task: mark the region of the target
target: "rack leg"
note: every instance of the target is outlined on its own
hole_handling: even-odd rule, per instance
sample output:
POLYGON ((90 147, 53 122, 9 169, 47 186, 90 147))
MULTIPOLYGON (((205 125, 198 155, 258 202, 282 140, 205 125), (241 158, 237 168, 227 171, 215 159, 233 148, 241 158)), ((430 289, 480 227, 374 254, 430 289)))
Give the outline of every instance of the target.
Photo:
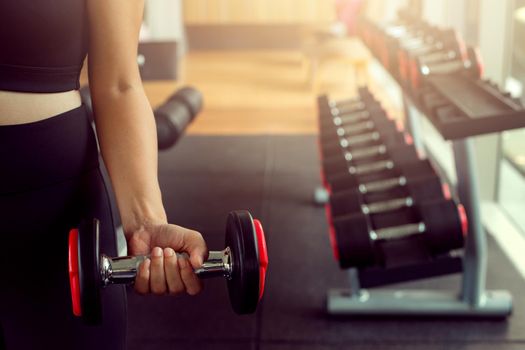
POLYGON ((486 236, 481 223, 477 175, 475 167, 475 152, 472 138, 453 141, 453 147, 457 176, 457 188, 459 197, 465 208, 469 222, 469 229, 466 239, 464 263, 464 269, 462 285, 462 299, 473 306, 479 306, 482 301, 485 285, 487 262, 487 245, 486 236))

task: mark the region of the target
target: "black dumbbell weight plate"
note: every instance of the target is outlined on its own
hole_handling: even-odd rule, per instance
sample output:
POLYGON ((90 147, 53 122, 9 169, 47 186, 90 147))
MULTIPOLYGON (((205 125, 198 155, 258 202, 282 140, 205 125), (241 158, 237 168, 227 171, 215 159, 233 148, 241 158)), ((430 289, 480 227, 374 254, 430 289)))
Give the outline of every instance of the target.
POLYGON ((233 310, 238 314, 247 314, 255 312, 261 293, 260 288, 260 265, 258 241, 257 235, 253 220, 248 211, 234 211, 229 214, 227 220, 225 245, 231 249, 233 260, 232 278, 227 281, 229 295, 233 310))
POLYGON ((367 215, 361 214, 353 214, 333 219, 333 222, 339 255, 339 261, 341 268, 358 267, 368 266, 374 263, 375 259, 375 254, 373 242, 370 237, 369 231, 371 226, 367 215))
POLYGON ((465 212, 462 206, 457 204, 452 200, 436 200, 422 203, 419 208, 421 220, 425 224, 426 230, 425 234, 432 251, 437 254, 449 252, 450 250, 462 248, 464 244, 464 237, 467 233, 468 226, 465 212))
POLYGON ((330 196, 330 201, 331 213, 333 217, 336 217, 344 215, 361 212, 362 196, 357 189, 350 189, 335 193, 330 196))

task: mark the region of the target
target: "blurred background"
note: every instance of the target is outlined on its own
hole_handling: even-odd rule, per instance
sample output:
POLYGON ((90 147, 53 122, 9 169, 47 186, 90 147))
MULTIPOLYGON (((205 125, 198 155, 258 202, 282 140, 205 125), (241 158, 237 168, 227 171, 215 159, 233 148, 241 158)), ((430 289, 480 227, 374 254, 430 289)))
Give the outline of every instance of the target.
MULTIPOLYGON (((521 100, 525 77, 525 0, 147 0, 138 55, 138 60, 147 96, 154 108, 162 104, 177 88, 190 85, 201 91, 204 101, 202 112, 190 123, 180 145, 159 153, 159 177, 169 218, 173 222, 202 231, 211 248, 223 245, 222 220, 230 209, 247 208, 264 223, 270 259, 266 291, 261 306, 253 317, 240 318, 232 314, 226 301, 224 281, 209 281, 201 298, 143 298, 129 293, 131 349, 179 347, 197 349, 340 349, 350 343, 364 349, 391 345, 395 349, 492 349, 496 343, 512 350, 522 347, 525 315, 521 303, 525 271, 525 131, 521 129, 473 137, 476 158, 482 223, 488 234, 487 286, 512 290, 516 306, 510 321, 461 320, 445 318, 413 319, 397 318, 340 320, 326 315, 326 288, 348 288, 348 271, 337 268, 332 259, 324 208, 313 205, 314 189, 321 184, 317 147, 319 127, 317 97, 323 94, 336 101, 356 97, 360 86, 368 86, 390 116, 407 126, 406 116, 421 113, 412 105, 403 103, 407 93, 358 37, 356 31, 359 18, 367 17, 377 24, 395 23, 401 10, 408 8, 418 17, 440 29, 453 28, 469 46, 478 48, 483 60, 484 76, 521 100)), ((449 184, 458 184, 451 142, 444 140, 427 118, 413 118, 419 120, 425 151, 449 184)), ((429 281, 411 281, 404 287, 457 292, 462 276, 457 274, 429 281)))
MULTIPOLYGON (((161 60, 161 64, 172 65, 173 77, 152 76, 145 85, 153 105, 160 103, 172 90, 172 85, 193 84, 203 91, 207 101, 202 115, 189 129, 189 134, 260 134, 315 133, 315 95, 327 93, 336 98, 355 94, 357 85, 366 83, 380 96, 392 115, 402 118, 398 87, 372 58, 367 50, 354 35, 355 20, 361 13, 379 22, 393 21, 399 9, 407 5, 419 9, 424 20, 439 26, 455 28, 468 44, 479 47, 484 62, 485 76, 503 86, 515 96, 521 96, 525 77, 525 0, 445 0, 441 1, 377 0, 147 0, 142 34, 142 44, 174 42, 175 60, 161 60)), ((512 222, 524 232, 525 225, 525 173, 525 133, 522 129, 501 134, 477 137, 478 165, 482 173, 480 189, 483 200, 495 203, 512 222)), ((426 125, 425 140, 437 150, 436 155, 445 164, 452 164, 449 147, 426 125)), ((150 56, 158 56, 159 48, 146 49, 150 56)), ((170 70, 163 66, 161 72, 170 70)))

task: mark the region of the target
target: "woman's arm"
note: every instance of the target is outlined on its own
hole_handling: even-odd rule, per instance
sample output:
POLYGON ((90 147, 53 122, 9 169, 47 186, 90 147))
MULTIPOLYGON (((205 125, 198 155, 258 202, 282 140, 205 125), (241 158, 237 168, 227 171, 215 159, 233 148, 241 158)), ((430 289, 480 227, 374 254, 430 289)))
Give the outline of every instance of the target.
POLYGON ((90 20, 89 67, 89 82, 94 103, 95 117, 102 155, 111 177, 123 223, 124 231, 128 234, 138 229, 147 222, 165 223, 166 219, 157 178, 157 145, 155 124, 152 111, 143 89, 136 60, 139 30, 142 19, 144 0, 91 0, 87 2, 90 20))
POLYGON ((160 294, 166 292, 166 285, 172 293, 172 284, 176 292, 180 292, 181 275, 188 293, 193 294, 199 290, 198 279, 190 271, 191 265, 177 259, 169 249, 188 251, 193 268, 200 266, 206 254, 206 246, 199 233, 177 226, 168 224, 162 201, 157 175, 157 164, 158 160, 156 130, 152 109, 144 93, 136 59, 139 33, 145 0, 91 0, 87 1, 90 33, 88 61, 89 83, 92 96, 96 126, 102 155, 110 175, 130 252, 134 254, 146 254, 152 252, 152 259, 141 267, 135 288, 144 294, 150 290, 160 294), (169 248, 164 250, 153 247, 169 248))

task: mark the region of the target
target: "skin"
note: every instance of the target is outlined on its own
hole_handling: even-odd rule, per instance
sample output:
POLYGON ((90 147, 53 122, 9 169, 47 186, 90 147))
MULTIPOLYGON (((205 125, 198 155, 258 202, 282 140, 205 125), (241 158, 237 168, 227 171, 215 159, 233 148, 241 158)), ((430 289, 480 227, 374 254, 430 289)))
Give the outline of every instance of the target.
MULTIPOLYGON (((151 259, 146 260, 140 267, 135 283, 135 288, 138 293, 170 294, 175 295, 184 293, 195 295, 201 291, 202 283, 192 270, 201 266, 208 253, 206 245, 200 233, 186 228, 168 223, 162 200, 157 174, 158 164, 156 129, 152 110, 144 92, 136 60, 139 31, 143 16, 144 0, 89 0, 87 4, 90 32, 88 64, 90 86, 101 153, 110 175, 128 244, 128 250, 131 255, 151 254, 151 259), (174 252, 186 252, 190 259, 179 257, 174 252)), ((0 125, 20 124, 43 119, 67 111, 80 105, 79 93, 75 91, 55 94, 25 94, 0 91, 0 117, 0 125)))

